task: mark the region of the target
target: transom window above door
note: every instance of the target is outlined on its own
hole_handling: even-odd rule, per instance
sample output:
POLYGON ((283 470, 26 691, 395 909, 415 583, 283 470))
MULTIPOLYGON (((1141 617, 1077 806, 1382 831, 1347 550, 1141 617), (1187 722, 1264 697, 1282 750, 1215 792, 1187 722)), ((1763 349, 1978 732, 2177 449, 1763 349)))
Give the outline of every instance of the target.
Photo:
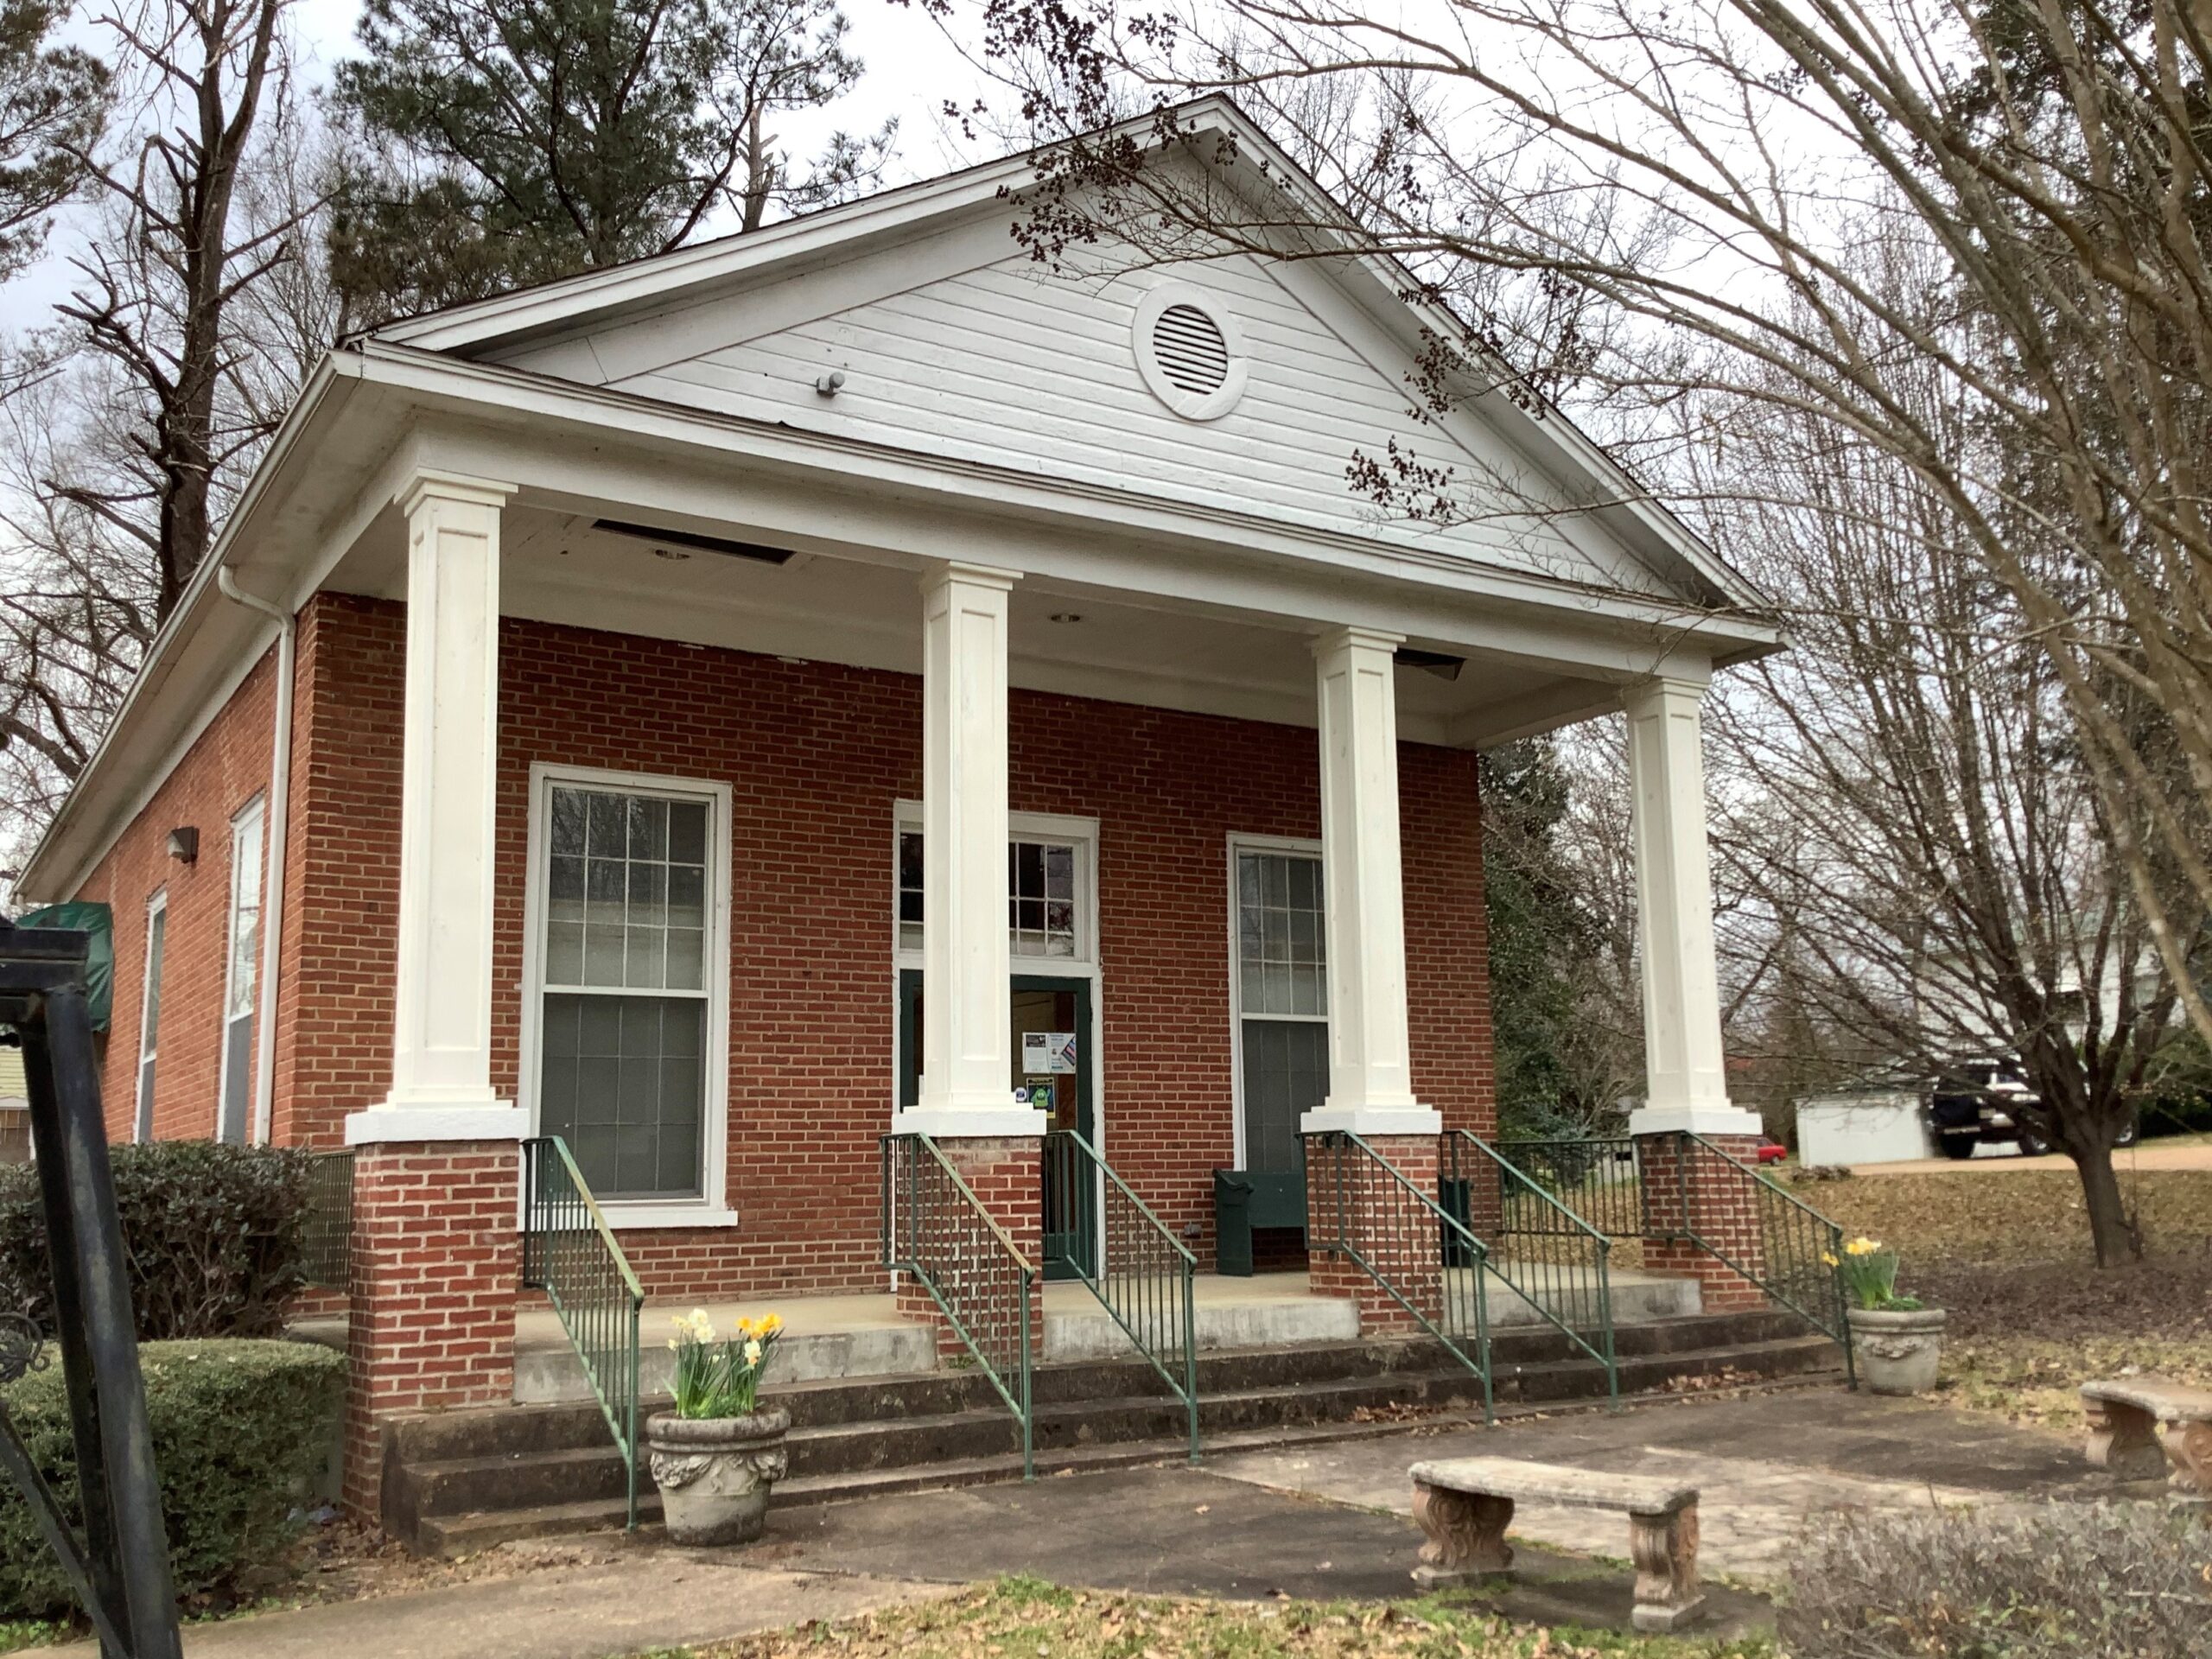
MULTIPOLYGON (((1009 949, 1014 958, 1087 962, 1094 956, 1094 880, 1091 865, 1096 829, 1090 820, 1010 814, 1007 874, 1009 949)), ((918 809, 902 804, 896 853, 897 947, 901 954, 918 957, 923 947, 923 836, 918 825, 918 809)))
POLYGON ((718 1202, 727 970, 721 911, 728 865, 726 796, 716 785, 686 786, 674 781, 542 772, 535 781, 532 827, 535 992, 530 1008, 533 1107, 539 1132, 564 1138, 594 1196, 616 1206, 710 1206, 718 1202))

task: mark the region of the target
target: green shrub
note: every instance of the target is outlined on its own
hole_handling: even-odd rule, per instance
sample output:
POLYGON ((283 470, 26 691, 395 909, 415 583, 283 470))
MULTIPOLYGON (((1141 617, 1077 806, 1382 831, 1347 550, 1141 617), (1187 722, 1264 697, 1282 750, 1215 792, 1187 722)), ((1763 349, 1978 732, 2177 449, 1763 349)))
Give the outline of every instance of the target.
POLYGON ((1777 1621, 1782 1647, 1796 1659, 2202 1659, 2212 1627, 2212 1529, 2156 1502, 2118 1504, 2049 1503, 2027 1514, 1994 1515, 1983 1511, 1846 1516, 1811 1532, 1777 1621))
MULTIPOLYGON (((149 1344, 141 1348, 152 1439, 178 1595, 185 1606, 224 1606, 237 1599, 244 1584, 275 1561, 296 1530, 299 1510, 329 1456, 345 1383, 346 1362, 340 1354, 318 1345, 280 1341, 206 1341, 149 1344)), ((74 1598, 13 1484, 0 1480, 0 1619, 54 1618, 74 1609, 74 1598)), ((0 1393, 32 1456, 73 1522, 81 1527, 78 1479, 61 1365, 56 1355, 47 1370, 31 1372, 0 1393)))
MULTIPOLYGON (((118 1214, 141 1341, 273 1336, 282 1332, 283 1305, 302 1285, 303 1215, 307 1166, 305 1155, 295 1150, 191 1141, 162 1141, 111 1147, 118 1214)), ((0 1309, 28 1311, 43 1328, 52 1328, 45 1224, 33 1166, 0 1166, 0 1309)))

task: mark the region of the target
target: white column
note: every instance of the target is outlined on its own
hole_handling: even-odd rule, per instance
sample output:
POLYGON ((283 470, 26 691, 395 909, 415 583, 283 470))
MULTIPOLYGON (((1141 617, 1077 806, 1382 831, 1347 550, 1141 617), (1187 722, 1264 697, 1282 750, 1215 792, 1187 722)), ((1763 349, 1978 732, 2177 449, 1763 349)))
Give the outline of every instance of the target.
POLYGON ((416 474, 397 499, 407 522, 408 572, 399 884, 392 1087, 385 1103, 347 1118, 348 1142, 516 1138, 526 1132, 513 1103, 495 1099, 491 1082, 491 1017, 500 512, 511 486, 425 472, 416 474))
POLYGON ((899 1116, 899 1127, 938 1136, 1041 1134, 1039 1113, 1013 1105, 1010 1059, 1007 757, 1007 605, 1014 574, 950 562, 926 571, 921 582, 925 636, 923 814, 924 962, 921 1072, 917 1105, 899 1116))
POLYGON ((1631 1116, 1632 1133, 1758 1134, 1758 1116, 1732 1107, 1726 1093, 1714 939, 1700 741, 1700 706, 1706 688, 1701 680, 1663 677, 1643 683, 1625 693, 1648 1082, 1647 1103, 1631 1116))
POLYGON ((1329 1091, 1324 1105, 1300 1120, 1304 1131, 1349 1130, 1362 1134, 1437 1134, 1441 1115, 1417 1102, 1412 1090, 1404 938, 1395 698, 1395 651, 1403 636, 1358 628, 1343 628, 1316 639, 1330 1064, 1329 1091))

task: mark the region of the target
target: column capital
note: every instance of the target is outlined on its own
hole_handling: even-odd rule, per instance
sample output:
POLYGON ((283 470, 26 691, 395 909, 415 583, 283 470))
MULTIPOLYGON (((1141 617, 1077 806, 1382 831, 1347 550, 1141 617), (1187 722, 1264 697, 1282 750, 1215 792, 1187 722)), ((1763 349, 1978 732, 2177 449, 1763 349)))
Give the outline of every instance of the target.
POLYGON ((1332 628, 1314 636, 1311 642, 1312 653, 1318 658, 1345 649, 1363 647, 1393 652, 1405 642, 1406 636, 1401 633, 1356 625, 1347 625, 1332 628))
POLYGON ((932 563, 923 569, 918 585, 925 594, 933 594, 957 584, 991 588, 1005 593, 1020 579, 1020 573, 988 566, 950 560, 932 563))
POLYGON ((1633 714, 1637 709, 1674 699, 1687 699, 1700 704, 1710 689, 1710 676, 1676 671, 1652 675, 1623 685, 1618 695, 1624 709, 1633 714))
POLYGON ((425 500, 435 499, 498 508, 517 493, 517 486, 507 483, 432 469, 418 469, 411 474, 395 493, 394 499, 404 514, 411 516, 425 500))

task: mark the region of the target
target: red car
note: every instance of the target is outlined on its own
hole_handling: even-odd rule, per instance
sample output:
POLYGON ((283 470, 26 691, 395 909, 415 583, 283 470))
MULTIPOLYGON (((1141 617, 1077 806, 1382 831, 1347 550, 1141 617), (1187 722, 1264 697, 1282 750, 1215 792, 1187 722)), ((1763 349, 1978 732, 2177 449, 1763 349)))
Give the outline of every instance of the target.
POLYGON ((1765 1141, 1756 1149, 1756 1159, 1758 1166, 1763 1166, 1782 1161, 1789 1155, 1786 1147, 1770 1139, 1765 1141))

